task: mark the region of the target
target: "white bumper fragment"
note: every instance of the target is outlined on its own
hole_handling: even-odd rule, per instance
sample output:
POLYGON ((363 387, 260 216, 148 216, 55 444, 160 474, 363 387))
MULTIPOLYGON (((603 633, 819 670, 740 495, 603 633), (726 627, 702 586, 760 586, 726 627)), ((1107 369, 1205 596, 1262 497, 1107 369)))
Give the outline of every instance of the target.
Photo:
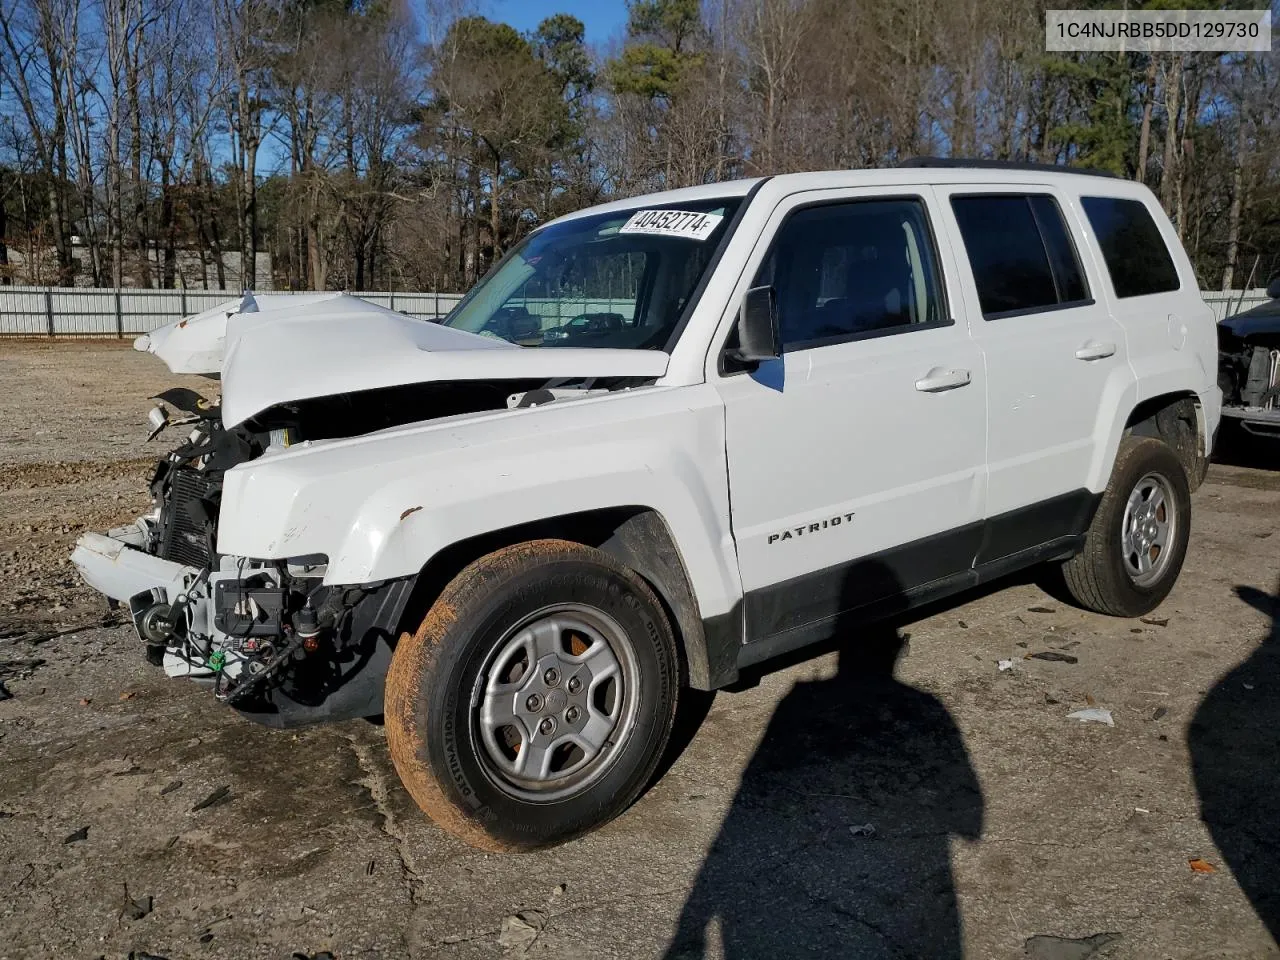
POLYGON ((183 589, 188 579, 200 572, 193 568, 159 558, 143 552, 123 540, 97 533, 86 533, 80 537, 71 558, 83 578, 90 586, 107 596, 124 604, 137 595, 155 589, 160 589, 171 603, 183 589))

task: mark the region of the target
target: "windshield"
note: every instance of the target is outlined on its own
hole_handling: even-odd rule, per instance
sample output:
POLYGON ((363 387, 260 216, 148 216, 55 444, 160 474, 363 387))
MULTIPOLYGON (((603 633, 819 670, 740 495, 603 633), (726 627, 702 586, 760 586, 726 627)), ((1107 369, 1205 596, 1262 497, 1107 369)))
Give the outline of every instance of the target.
POLYGON ((728 222, 741 201, 740 197, 633 209, 579 218, 539 230, 521 243, 442 321, 446 326, 531 347, 602 347, 640 349, 664 349, 699 281, 727 232, 728 222))

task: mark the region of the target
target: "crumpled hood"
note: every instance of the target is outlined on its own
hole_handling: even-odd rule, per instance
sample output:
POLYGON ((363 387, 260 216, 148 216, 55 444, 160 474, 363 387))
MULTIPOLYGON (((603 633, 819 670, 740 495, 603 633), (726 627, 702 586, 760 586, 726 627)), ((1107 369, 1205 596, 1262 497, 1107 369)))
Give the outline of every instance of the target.
POLYGON ((333 293, 293 294, 257 294, 247 293, 243 297, 226 301, 204 311, 169 323, 135 339, 134 349, 158 356, 175 373, 216 377, 220 375, 226 347, 225 343, 229 318, 238 314, 278 312, 293 306, 319 303, 342 295, 333 293))
POLYGON ((211 373, 213 355, 220 346, 221 407, 224 426, 231 427, 277 405, 307 399, 427 382, 612 377, 658 378, 666 372, 669 356, 661 351, 596 348, 526 347, 412 318, 347 294, 310 295, 246 298, 245 305, 224 305, 168 328, 161 337, 140 338, 134 347, 156 353, 176 372, 211 373))

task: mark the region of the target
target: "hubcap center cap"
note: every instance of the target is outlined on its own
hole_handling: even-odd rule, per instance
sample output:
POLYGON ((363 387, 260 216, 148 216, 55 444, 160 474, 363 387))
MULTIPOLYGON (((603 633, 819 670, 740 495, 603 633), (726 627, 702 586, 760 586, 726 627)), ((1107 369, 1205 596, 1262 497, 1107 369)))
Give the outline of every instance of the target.
POLYGON ((547 693, 545 698, 548 711, 554 713, 558 713, 566 708, 568 701, 566 695, 561 689, 553 689, 547 693))

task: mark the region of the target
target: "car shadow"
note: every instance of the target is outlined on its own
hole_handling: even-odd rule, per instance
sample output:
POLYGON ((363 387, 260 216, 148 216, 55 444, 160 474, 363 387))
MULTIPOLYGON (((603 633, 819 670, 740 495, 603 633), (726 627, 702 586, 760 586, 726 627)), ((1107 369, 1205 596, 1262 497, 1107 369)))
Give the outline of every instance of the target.
MULTIPOLYGON (((940 700, 895 678, 894 673, 907 641, 891 619, 867 626, 845 617, 837 626, 838 670, 831 679, 797 682, 777 706, 682 911, 667 958, 707 957, 718 938, 726 960, 799 956, 959 958, 962 954, 961 923, 951 865, 951 837, 977 840, 983 827, 983 797, 959 730, 940 700)), ((863 562, 850 571, 847 586, 869 577, 882 582, 893 575, 883 565, 863 562)))
POLYGON ((1252 587, 1239 586, 1235 594, 1247 604, 1272 616, 1269 634, 1248 658, 1222 677, 1204 698, 1188 727, 1187 737, 1203 820, 1229 868, 1274 939, 1280 944, 1280 588, 1274 597, 1252 587))
POLYGON ((1215 443, 1212 460, 1216 463, 1231 466, 1275 471, 1280 470, 1280 440, 1250 434, 1237 424, 1229 422, 1224 418, 1215 443))

